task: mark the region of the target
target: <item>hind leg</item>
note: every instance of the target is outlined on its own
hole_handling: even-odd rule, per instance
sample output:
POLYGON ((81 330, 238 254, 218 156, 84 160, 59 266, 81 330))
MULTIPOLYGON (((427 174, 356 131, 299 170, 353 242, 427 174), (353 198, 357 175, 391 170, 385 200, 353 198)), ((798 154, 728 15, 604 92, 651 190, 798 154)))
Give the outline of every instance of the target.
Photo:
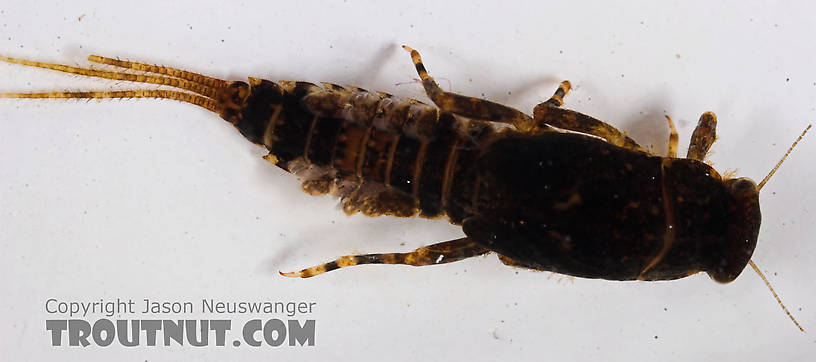
POLYGON ((345 267, 366 264, 400 264, 416 266, 422 266, 449 263, 488 253, 490 250, 482 247, 466 237, 463 238, 439 243, 419 248, 411 252, 403 253, 370 254, 343 256, 331 262, 304 269, 298 272, 280 273, 284 276, 307 278, 345 267))

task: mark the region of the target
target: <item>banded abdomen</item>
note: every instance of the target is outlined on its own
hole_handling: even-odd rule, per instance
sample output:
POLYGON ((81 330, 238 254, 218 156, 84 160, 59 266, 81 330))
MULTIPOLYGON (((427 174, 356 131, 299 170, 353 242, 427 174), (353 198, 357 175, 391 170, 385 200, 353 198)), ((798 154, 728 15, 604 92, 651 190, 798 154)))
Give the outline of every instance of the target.
POLYGON ((420 216, 431 218, 447 215, 451 222, 459 225, 469 213, 475 192, 476 178, 475 160, 481 146, 494 131, 489 123, 462 119, 415 100, 400 99, 387 94, 324 83, 322 87, 308 82, 273 82, 253 79, 250 93, 236 125, 244 136, 255 143, 263 145, 270 151, 268 158, 282 168, 300 177, 305 191, 311 194, 332 194, 341 197, 344 211, 349 214, 361 212, 367 215, 420 216))

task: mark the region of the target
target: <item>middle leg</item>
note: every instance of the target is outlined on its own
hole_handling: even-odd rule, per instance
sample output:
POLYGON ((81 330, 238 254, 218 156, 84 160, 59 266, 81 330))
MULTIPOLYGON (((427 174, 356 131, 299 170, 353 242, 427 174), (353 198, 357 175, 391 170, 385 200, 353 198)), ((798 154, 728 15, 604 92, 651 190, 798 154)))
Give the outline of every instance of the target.
POLYGON ((533 125, 531 118, 519 110, 486 100, 443 91, 428 73, 418 52, 410 47, 403 45, 402 47, 411 54, 411 58, 428 96, 434 103, 438 107, 442 110, 473 119, 484 120, 511 124, 520 130, 525 131, 530 129, 533 125))
POLYGON ((541 105, 545 105, 551 107, 558 107, 563 106, 564 102, 563 98, 568 94, 571 89, 571 83, 567 80, 562 81, 558 88, 554 93, 552 97, 546 101, 541 103, 541 105))
POLYGON ((535 125, 530 132, 535 133, 546 131, 549 126, 555 127, 567 130, 588 134, 599 137, 614 145, 630 149, 648 153, 648 151, 631 138, 614 127, 602 121, 575 111, 559 108, 551 104, 552 102, 548 100, 537 105, 534 109, 534 121, 535 125))
POLYGON ((599 137, 614 145, 639 151, 648 152, 643 147, 639 145, 632 139, 614 127, 606 123, 575 111, 562 109, 558 108, 564 104, 563 98, 568 94, 571 88, 571 83, 568 81, 563 81, 550 99, 538 104, 534 109, 534 127, 528 132, 535 133, 544 131, 550 126, 578 132, 585 133, 599 137))

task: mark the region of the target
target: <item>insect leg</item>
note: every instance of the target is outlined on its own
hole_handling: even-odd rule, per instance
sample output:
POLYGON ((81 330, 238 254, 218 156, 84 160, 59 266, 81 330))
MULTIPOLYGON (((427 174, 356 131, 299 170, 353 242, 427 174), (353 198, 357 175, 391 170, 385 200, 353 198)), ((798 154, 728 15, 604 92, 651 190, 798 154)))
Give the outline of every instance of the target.
POLYGON ((421 79, 427 95, 434 103, 438 107, 442 110, 473 119, 485 120, 512 124, 517 128, 521 130, 529 130, 533 124, 531 118, 519 110, 486 100, 462 95, 450 92, 444 92, 435 81, 427 72, 423 64, 419 53, 415 50, 407 46, 402 46, 406 51, 410 52, 412 60, 421 79))
POLYGON ((366 264, 400 264, 416 266, 434 265, 453 262, 488 253, 490 250, 482 247, 466 237, 460 239, 452 240, 423 247, 407 253, 396 253, 353 255, 340 257, 334 261, 304 269, 298 272, 280 273, 284 276, 307 278, 344 267, 366 264))
POLYGON ((612 126, 594 118, 573 111, 557 109, 564 104, 563 98, 568 94, 571 88, 571 83, 565 80, 559 86, 551 98, 537 105, 534 109, 534 120, 536 127, 530 132, 537 133, 541 130, 546 129, 546 125, 554 126, 560 128, 594 135, 603 138, 609 142, 618 146, 643 151, 647 151, 630 138, 612 126))
POLYGON ((677 131, 671 118, 667 114, 666 117, 670 131, 670 133, 667 151, 668 158, 669 157, 677 158, 677 154, 678 140, 679 140, 677 131))
POLYGON ((557 90, 556 90, 551 98, 541 104, 543 104, 552 107, 558 107, 563 106, 564 102, 563 98, 568 94, 571 88, 571 84, 568 80, 564 80, 559 86, 557 90))
MULTIPOLYGON (((604 139, 611 144, 621 147, 644 152, 649 152, 631 138, 611 125, 586 115, 570 110, 565 110, 551 104, 558 101, 552 99, 538 104, 534 109, 534 121, 536 126, 531 130, 533 134, 545 129, 548 125, 564 129, 593 135, 604 139)), ((554 98, 559 94, 557 90, 554 98)))
POLYGON ((516 260, 506 256, 499 254, 498 257, 501 262, 505 265, 513 267, 528 269, 543 271, 545 271, 543 269, 539 269, 529 265, 519 262, 516 260))
POLYGON ((716 126, 717 122, 716 115, 712 112, 704 112, 701 116, 695 129, 691 137, 691 141, 686 158, 698 160, 703 160, 716 139, 716 126))

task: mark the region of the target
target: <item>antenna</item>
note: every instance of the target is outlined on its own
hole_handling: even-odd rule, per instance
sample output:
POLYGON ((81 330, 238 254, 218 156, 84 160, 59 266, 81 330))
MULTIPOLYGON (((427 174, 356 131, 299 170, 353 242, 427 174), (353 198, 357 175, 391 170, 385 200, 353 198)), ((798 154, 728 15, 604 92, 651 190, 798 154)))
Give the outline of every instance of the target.
POLYGON ((762 181, 757 185, 757 190, 761 190, 762 188, 778 169, 792 151, 795 146, 800 142, 812 125, 808 125, 802 133, 790 147, 784 155, 776 165, 762 181))
MULTIPOLYGON (((771 285, 766 277, 752 260, 749 260, 749 264, 752 268, 761 278, 787 316, 791 319, 801 332, 806 332, 803 328, 789 311, 771 285)), ((761 190, 761 189, 779 168, 791 152, 796 145, 800 142, 812 125, 808 125, 802 133, 790 147, 774 167, 757 186, 757 191, 761 190)))
POLYGON ((783 303, 780 298, 775 291, 768 280, 753 261, 749 259, 749 264, 752 268, 761 278, 769 289, 780 306, 786 314, 793 322, 797 326, 801 332, 806 332, 803 328, 793 316, 786 307, 783 303))

